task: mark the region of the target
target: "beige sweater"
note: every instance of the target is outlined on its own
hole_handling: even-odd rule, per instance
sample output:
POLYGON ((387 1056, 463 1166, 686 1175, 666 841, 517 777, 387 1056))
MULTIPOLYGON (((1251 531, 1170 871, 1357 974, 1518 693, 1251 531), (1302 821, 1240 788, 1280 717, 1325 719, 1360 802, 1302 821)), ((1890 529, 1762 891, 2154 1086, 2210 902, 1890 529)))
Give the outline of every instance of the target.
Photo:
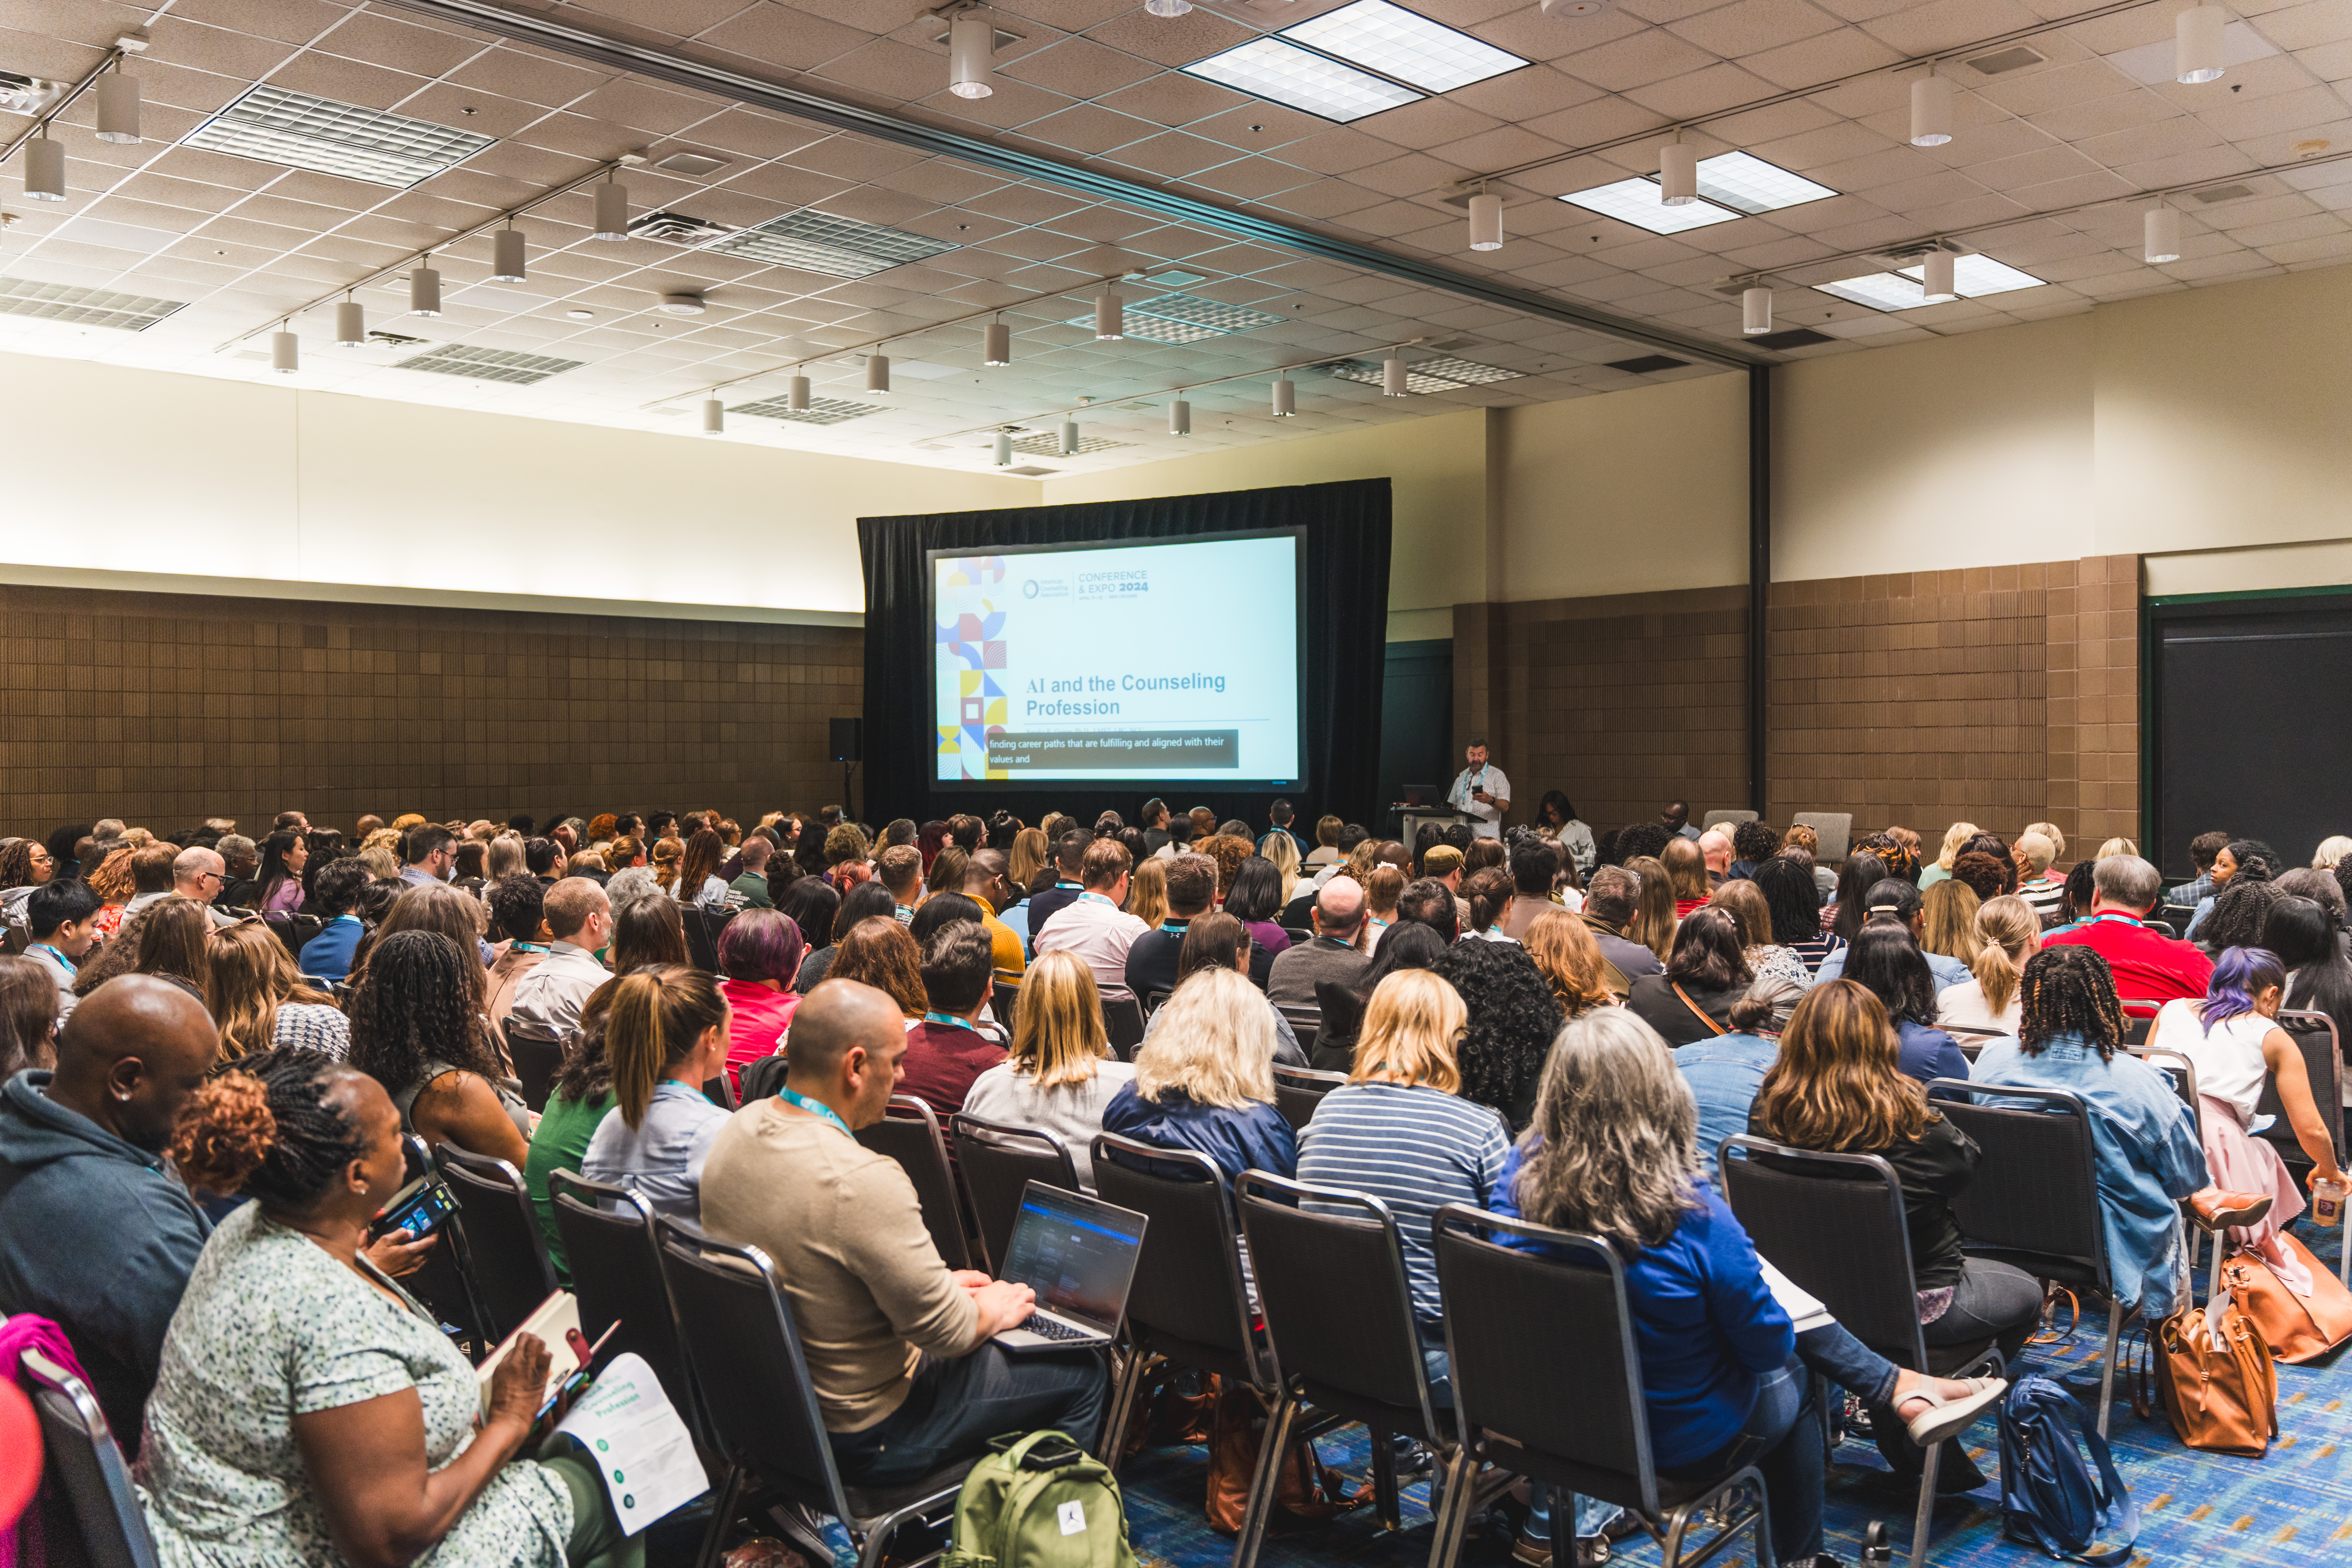
POLYGON ((919 1352, 956 1358, 978 1348, 979 1312, 969 1293, 958 1285, 929 1238, 913 1185, 897 1162, 866 1150, 825 1121, 767 1097, 739 1111, 720 1131, 706 1162, 701 1185, 701 1225, 714 1237, 760 1247, 775 1265, 829 1431, 859 1432, 894 1413, 907 1397, 919 1352))

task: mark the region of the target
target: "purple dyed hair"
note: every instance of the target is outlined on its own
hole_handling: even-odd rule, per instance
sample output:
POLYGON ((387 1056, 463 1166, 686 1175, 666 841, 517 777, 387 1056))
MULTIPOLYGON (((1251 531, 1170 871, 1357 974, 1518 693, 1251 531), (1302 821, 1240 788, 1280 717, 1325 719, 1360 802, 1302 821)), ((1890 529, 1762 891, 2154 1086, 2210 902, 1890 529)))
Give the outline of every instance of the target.
POLYGON ((2264 948, 2236 946, 2226 949, 2215 962, 2207 998, 2198 1011, 2208 1037, 2216 1025, 2254 1012, 2254 1000, 2262 992, 2273 986, 2284 987, 2284 970, 2279 957, 2264 948))
POLYGON ((772 910, 745 909, 729 921, 721 934, 718 948, 719 967, 729 978, 754 982, 774 979, 790 987, 807 946, 793 919, 772 910))

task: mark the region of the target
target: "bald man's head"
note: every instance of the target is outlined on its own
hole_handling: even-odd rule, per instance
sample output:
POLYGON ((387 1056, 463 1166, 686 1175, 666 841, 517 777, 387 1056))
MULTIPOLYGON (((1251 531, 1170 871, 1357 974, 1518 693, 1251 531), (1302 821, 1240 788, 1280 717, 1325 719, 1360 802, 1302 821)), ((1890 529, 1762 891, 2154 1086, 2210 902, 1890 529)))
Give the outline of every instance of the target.
POLYGON ((220 892, 225 882, 226 862, 221 855, 209 848, 192 847, 180 852, 173 860, 172 867, 173 890, 201 903, 210 903, 220 892))
POLYGON ((754 834, 742 845, 742 858, 745 871, 756 873, 761 871, 772 855, 773 847, 768 839, 754 834))
POLYGON ((131 973, 105 982, 82 998, 58 1035, 50 1098, 140 1148, 157 1152, 169 1145, 182 1110, 212 1067, 219 1051, 219 1034, 205 1007, 185 987, 155 976, 131 973))
POLYGON ((854 1129, 880 1121, 886 1110, 906 1047, 905 1020, 895 999, 879 989, 854 980, 827 980, 810 992, 795 1009, 787 1040, 787 1085, 796 1092, 825 1102, 854 1129))
POLYGON ((1366 901, 1363 887, 1351 878, 1343 875, 1331 878, 1318 893, 1315 903, 1315 919, 1318 934, 1342 941, 1352 939, 1363 921, 1366 901))

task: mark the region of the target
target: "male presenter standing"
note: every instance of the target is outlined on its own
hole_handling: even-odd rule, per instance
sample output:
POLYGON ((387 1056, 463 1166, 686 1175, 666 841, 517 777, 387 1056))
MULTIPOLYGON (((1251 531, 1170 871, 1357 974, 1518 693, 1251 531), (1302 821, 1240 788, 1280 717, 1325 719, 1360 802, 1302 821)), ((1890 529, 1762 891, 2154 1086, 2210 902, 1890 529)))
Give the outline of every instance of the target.
POLYGON ((1448 804, 1473 816, 1472 830, 1475 837, 1499 837, 1501 818, 1509 806, 1510 784, 1501 771, 1489 765, 1487 746, 1482 739, 1471 742, 1465 754, 1467 765, 1455 780, 1448 796, 1448 804))

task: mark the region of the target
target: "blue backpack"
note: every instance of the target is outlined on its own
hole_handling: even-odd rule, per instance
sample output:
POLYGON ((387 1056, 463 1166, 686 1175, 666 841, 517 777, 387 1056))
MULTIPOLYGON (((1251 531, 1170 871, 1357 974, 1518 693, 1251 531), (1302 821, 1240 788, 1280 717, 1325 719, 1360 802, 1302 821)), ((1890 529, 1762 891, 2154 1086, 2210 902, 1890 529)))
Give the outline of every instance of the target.
POLYGON ((2138 1525, 2137 1508, 2111 1458, 2108 1447, 2080 1403, 2054 1380, 2030 1375, 2011 1384, 1999 1409, 1999 1445, 2003 1531, 2007 1538, 2039 1547, 2054 1559, 2077 1561, 2093 1568, 2113 1568, 2131 1556, 2138 1525), (2094 1541, 2121 1540, 2093 1552, 2094 1541))

